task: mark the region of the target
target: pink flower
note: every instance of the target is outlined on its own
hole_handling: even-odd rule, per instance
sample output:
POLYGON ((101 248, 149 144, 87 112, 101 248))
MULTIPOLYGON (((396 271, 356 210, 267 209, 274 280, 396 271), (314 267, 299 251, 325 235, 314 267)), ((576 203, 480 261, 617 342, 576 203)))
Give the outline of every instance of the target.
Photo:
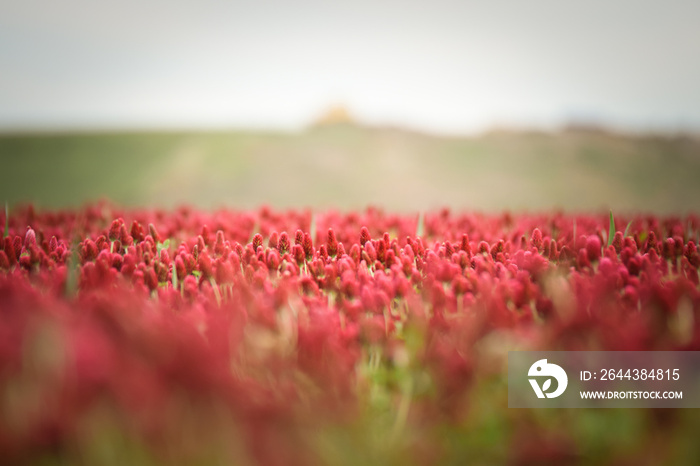
POLYGON ((599 237, 595 235, 587 236, 586 242, 586 246, 585 246, 588 258, 591 261, 598 261, 601 256, 601 242, 599 237))
POLYGON ((295 233, 295 245, 303 245, 304 239, 304 234, 302 230, 297 230, 295 233))
POLYGON ((290 251, 290 241, 288 236, 286 232, 282 232, 280 235, 279 240, 277 247, 277 248, 282 256, 290 251))
POLYGON ((214 276, 213 272, 212 263, 209 255, 205 252, 200 253, 197 262, 198 268, 201 273, 202 280, 206 280, 214 276))
POLYGON ((111 223, 110 228, 108 233, 108 237, 111 242, 113 242, 120 238, 120 231, 122 224, 123 226, 123 221, 120 219, 116 219, 111 223))
POLYGON ((543 243, 543 237, 541 231, 537 228, 535 228, 532 233, 531 239, 530 242, 531 246, 535 248, 539 251, 542 251, 543 243))
POLYGON ((275 231, 273 231, 270 236, 268 240, 268 247, 277 249, 278 247, 278 233, 275 231))
POLYGON ((131 235, 134 241, 139 242, 143 241, 145 237, 145 234, 142 226, 135 220, 132 222, 131 231, 131 235))
POLYGON ((10 262, 7 255, 4 251, 0 251, 0 269, 8 270, 10 267, 10 262))
MULTIPOLYGON (((256 252, 258 248, 263 246, 263 238, 261 234, 258 233, 254 235, 252 242, 254 250, 256 250, 256 252)), ((275 246, 269 246, 272 247, 277 247, 275 246)))
POLYGON ((292 254, 294 258, 298 265, 300 265, 300 266, 305 263, 306 258, 303 247, 299 244, 295 244, 293 247, 292 254))
POLYGON ((360 234, 360 246, 364 247, 367 242, 371 240, 371 237, 368 228, 363 226, 361 229, 360 234))
POLYGON ((8 259, 10 267, 16 264, 18 256, 15 249, 13 240, 9 237, 4 237, 4 251, 8 259))
POLYGON ((33 247, 37 247, 36 235, 35 234, 34 230, 30 228, 28 228, 25 235, 24 244, 24 249, 29 250, 33 247))
POLYGON ((334 232, 332 228, 329 228, 327 235, 327 251, 330 256, 336 256, 338 251, 338 243, 334 232))
POLYGON ((313 243, 311 237, 308 233, 305 233, 303 239, 303 247, 305 254, 307 260, 309 260, 313 257, 314 253, 313 243))

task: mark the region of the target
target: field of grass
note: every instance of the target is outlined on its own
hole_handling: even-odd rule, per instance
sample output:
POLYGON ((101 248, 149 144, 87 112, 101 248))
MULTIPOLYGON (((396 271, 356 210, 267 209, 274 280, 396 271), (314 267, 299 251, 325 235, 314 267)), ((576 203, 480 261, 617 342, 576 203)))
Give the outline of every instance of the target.
POLYGON ((74 206, 103 197, 127 206, 152 205, 168 207, 184 203, 205 208, 224 206, 249 208, 269 203, 274 206, 353 209, 372 204, 399 211, 423 210, 439 206, 480 210, 540 210, 552 208, 593 211, 612 209, 618 212, 645 211, 661 213, 683 213, 700 208, 700 138, 687 136, 628 136, 596 131, 570 130, 556 133, 495 131, 472 137, 439 137, 395 129, 336 126, 291 133, 250 131, 17 135, 0 135, 3 175, 0 184, 0 199, 14 204, 32 201, 44 208, 74 206))

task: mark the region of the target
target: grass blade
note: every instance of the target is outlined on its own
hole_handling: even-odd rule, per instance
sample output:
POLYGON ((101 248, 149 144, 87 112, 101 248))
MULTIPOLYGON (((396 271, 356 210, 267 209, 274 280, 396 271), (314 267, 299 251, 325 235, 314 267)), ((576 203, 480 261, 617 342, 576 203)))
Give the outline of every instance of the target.
POLYGON ((616 231, 615 226, 612 210, 610 210, 609 226, 609 230, 607 246, 609 246, 612 244, 614 235, 616 231))
POLYGON ((9 206, 7 200, 5 203, 5 223, 4 228, 3 239, 8 236, 9 232, 9 206))
POLYGON ((632 220, 630 220, 630 221, 627 225, 624 232, 623 237, 627 237, 632 223, 632 220))
POLYGON ((174 259, 172 262, 172 278, 171 276, 172 281, 172 285, 175 290, 179 289, 178 288, 178 277, 174 259))
POLYGON ((424 216, 423 212, 420 212, 419 214, 416 232, 416 237, 422 237, 424 233, 424 216))
POLYGON ((213 277, 209 277, 209 281, 213 289, 216 301, 218 306, 220 307, 222 303, 222 299, 219 287, 213 277))

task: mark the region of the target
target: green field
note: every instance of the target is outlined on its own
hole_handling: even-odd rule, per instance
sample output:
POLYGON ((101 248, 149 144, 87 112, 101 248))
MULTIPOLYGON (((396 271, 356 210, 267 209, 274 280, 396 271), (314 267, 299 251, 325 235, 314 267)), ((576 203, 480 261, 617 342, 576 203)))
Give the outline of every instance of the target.
POLYGON ((398 211, 411 211, 443 206, 481 210, 541 210, 545 209, 639 211, 681 213, 700 209, 700 138, 688 136, 621 135, 602 131, 570 130, 553 133, 537 132, 495 131, 472 137, 439 137, 395 129, 339 126, 309 129, 298 133, 239 131, 201 132, 46 134, 0 135, 1 178, 0 199, 14 204, 32 201, 40 207, 74 206, 103 197, 127 206, 152 205, 168 207, 184 203, 207 208, 226 206, 248 208, 266 204, 279 207, 358 208, 371 204, 398 211))

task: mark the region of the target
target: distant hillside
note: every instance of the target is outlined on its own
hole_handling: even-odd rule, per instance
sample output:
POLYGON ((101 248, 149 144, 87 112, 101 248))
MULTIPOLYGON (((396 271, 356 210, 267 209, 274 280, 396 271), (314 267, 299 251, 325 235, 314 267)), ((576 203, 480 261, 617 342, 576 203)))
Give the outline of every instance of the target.
POLYGON ((519 209, 536 210, 557 207, 566 209, 671 212, 700 211, 700 138, 687 136, 625 136, 598 130, 574 128, 557 133, 495 131, 476 137, 440 137, 393 129, 364 128, 346 124, 312 128, 300 133, 261 132, 123 133, 32 135, 0 135, 1 176, 0 198, 13 204, 30 200, 47 207, 70 206, 103 197, 125 205, 174 205, 184 203, 206 207, 228 206, 251 207, 266 203, 275 206, 358 208, 370 204, 403 211, 418 210, 438 206, 484 210, 519 209))

